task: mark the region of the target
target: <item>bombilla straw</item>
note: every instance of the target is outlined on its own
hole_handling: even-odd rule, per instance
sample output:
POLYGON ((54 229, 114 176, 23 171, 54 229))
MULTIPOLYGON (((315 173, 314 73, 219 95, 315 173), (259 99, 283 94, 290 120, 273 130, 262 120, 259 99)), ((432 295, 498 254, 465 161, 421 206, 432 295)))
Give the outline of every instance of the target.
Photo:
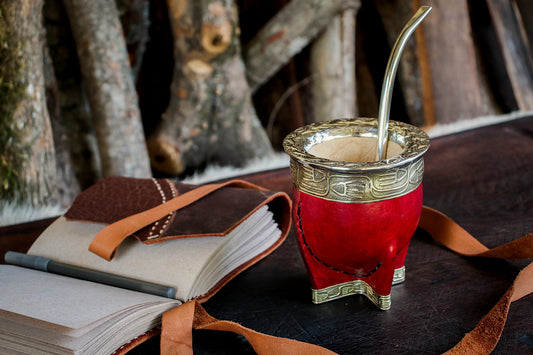
POLYGON ((388 143, 388 126, 393 85, 397 69, 401 55, 406 44, 411 35, 417 27, 432 9, 430 6, 421 6, 413 16, 407 23, 402 30, 394 45, 386 68, 384 80, 382 88, 380 101, 378 121, 378 139, 377 160, 383 159, 386 154, 388 143))

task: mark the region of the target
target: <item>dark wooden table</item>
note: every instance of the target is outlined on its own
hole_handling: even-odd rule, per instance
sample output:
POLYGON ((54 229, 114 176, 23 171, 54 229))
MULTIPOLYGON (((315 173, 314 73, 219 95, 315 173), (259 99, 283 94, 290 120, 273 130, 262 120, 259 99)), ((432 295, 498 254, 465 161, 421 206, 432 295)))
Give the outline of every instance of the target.
MULTIPOLYGON (((392 287, 392 310, 380 311, 362 296, 353 296, 319 305, 312 304, 308 279, 293 236, 289 235, 285 243, 271 255, 234 279, 204 305, 207 311, 216 318, 236 321, 257 331, 318 344, 341 354, 369 353, 390 354, 436 354, 444 352, 460 341, 464 334, 472 330, 509 287, 519 271, 533 260, 511 261, 461 257, 435 243, 424 231, 418 230, 413 238, 406 261, 407 276, 405 283, 392 287)), ((533 231, 533 117, 434 139, 425 158, 424 203, 449 215, 488 247, 493 247, 518 238, 533 231)), ((512 304, 504 331, 494 354, 516 354, 533 353, 533 294, 512 304)), ((252 349, 244 339, 234 334, 209 331, 194 331, 195 354, 231 354, 254 353, 252 349)), ((8 250, 25 251, 50 220, 0 229, 0 258, 8 250)), ((288 169, 283 169, 247 176, 248 180, 272 189, 290 192, 291 186, 288 169)), ((134 350, 134 354, 154 353, 158 352, 158 339, 154 338, 134 350)))

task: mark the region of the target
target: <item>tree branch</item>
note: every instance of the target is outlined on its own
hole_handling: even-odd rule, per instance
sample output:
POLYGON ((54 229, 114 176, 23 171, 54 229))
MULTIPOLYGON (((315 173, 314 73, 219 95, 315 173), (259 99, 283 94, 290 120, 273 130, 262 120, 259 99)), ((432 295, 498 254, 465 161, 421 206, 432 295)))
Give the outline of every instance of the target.
POLYGON ((296 54, 300 51, 329 24, 333 17, 348 8, 358 8, 361 0, 292 0, 277 13, 256 35, 248 44, 243 52, 246 68, 247 79, 253 93, 254 92, 296 54))

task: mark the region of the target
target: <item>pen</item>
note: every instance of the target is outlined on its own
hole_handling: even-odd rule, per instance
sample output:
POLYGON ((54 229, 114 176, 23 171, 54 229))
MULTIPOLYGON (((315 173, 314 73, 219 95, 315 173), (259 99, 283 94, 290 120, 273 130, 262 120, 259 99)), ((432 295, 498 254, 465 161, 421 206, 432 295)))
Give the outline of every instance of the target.
POLYGON ((174 299, 176 292, 175 287, 166 286, 113 274, 58 262, 48 258, 40 256, 35 256, 11 251, 7 251, 4 258, 6 263, 17 265, 29 268, 66 276, 77 278, 126 289, 148 293, 174 299))

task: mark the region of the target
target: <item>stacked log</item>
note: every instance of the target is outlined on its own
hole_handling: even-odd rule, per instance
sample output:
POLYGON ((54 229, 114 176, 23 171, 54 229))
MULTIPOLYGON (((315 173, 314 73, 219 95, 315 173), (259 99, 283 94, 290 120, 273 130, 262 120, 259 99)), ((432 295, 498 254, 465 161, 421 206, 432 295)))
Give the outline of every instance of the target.
POLYGON ((417 29, 402 55, 391 107, 391 118, 423 127, 451 124, 474 117, 533 110, 533 27, 525 19, 533 13, 528 0, 363 0, 279 0, 272 2, 233 0, 51 0, 28 2, 9 0, 0 2, 0 169, 2 200, 37 206, 61 201, 66 206, 77 191, 108 175, 147 177, 156 174, 179 178, 213 164, 239 166, 280 149, 285 134, 310 122, 357 115, 376 117, 383 76, 390 51, 403 26, 420 5, 430 5, 434 9, 417 29))
POLYGON ((127 50, 117 8, 114 0, 64 0, 76 46, 84 83, 87 89, 99 150, 103 177, 117 175, 136 177, 152 177, 136 92, 127 50))
POLYGON ((332 19, 327 28, 311 45, 310 62, 311 71, 315 78, 312 84, 313 121, 324 121, 338 118, 357 117, 355 62, 355 16, 358 7, 353 9, 347 9, 332 19))
POLYGON ((42 1, 22 2, 15 0, 8 0, 0 3, 0 139, 0 171, 1 183, 0 188, 1 196, 0 215, 4 214, 4 209, 14 206, 31 206, 36 209, 57 202, 56 158, 50 121, 46 105, 46 96, 44 88, 43 48, 42 1))
POLYGON ((461 0, 445 1, 375 0, 372 5, 376 7, 385 30, 387 43, 392 46, 407 18, 421 5, 430 5, 434 9, 415 32, 415 40, 408 43, 401 60, 398 75, 398 84, 403 97, 409 121, 414 124, 427 127, 439 124, 446 124, 480 116, 495 115, 516 110, 531 110, 531 97, 533 93, 531 55, 518 8, 513 1, 488 0, 483 2, 461 0))
POLYGON ((176 0, 169 2, 169 14, 174 41, 174 71, 171 89, 170 103, 159 125, 151 135, 148 141, 152 165, 162 172, 173 175, 178 175, 186 169, 199 169, 210 163, 239 166, 252 159, 263 156, 272 151, 270 143, 256 115, 251 99, 251 95, 246 79, 241 54, 237 8, 231 0, 201 2, 176 0))

